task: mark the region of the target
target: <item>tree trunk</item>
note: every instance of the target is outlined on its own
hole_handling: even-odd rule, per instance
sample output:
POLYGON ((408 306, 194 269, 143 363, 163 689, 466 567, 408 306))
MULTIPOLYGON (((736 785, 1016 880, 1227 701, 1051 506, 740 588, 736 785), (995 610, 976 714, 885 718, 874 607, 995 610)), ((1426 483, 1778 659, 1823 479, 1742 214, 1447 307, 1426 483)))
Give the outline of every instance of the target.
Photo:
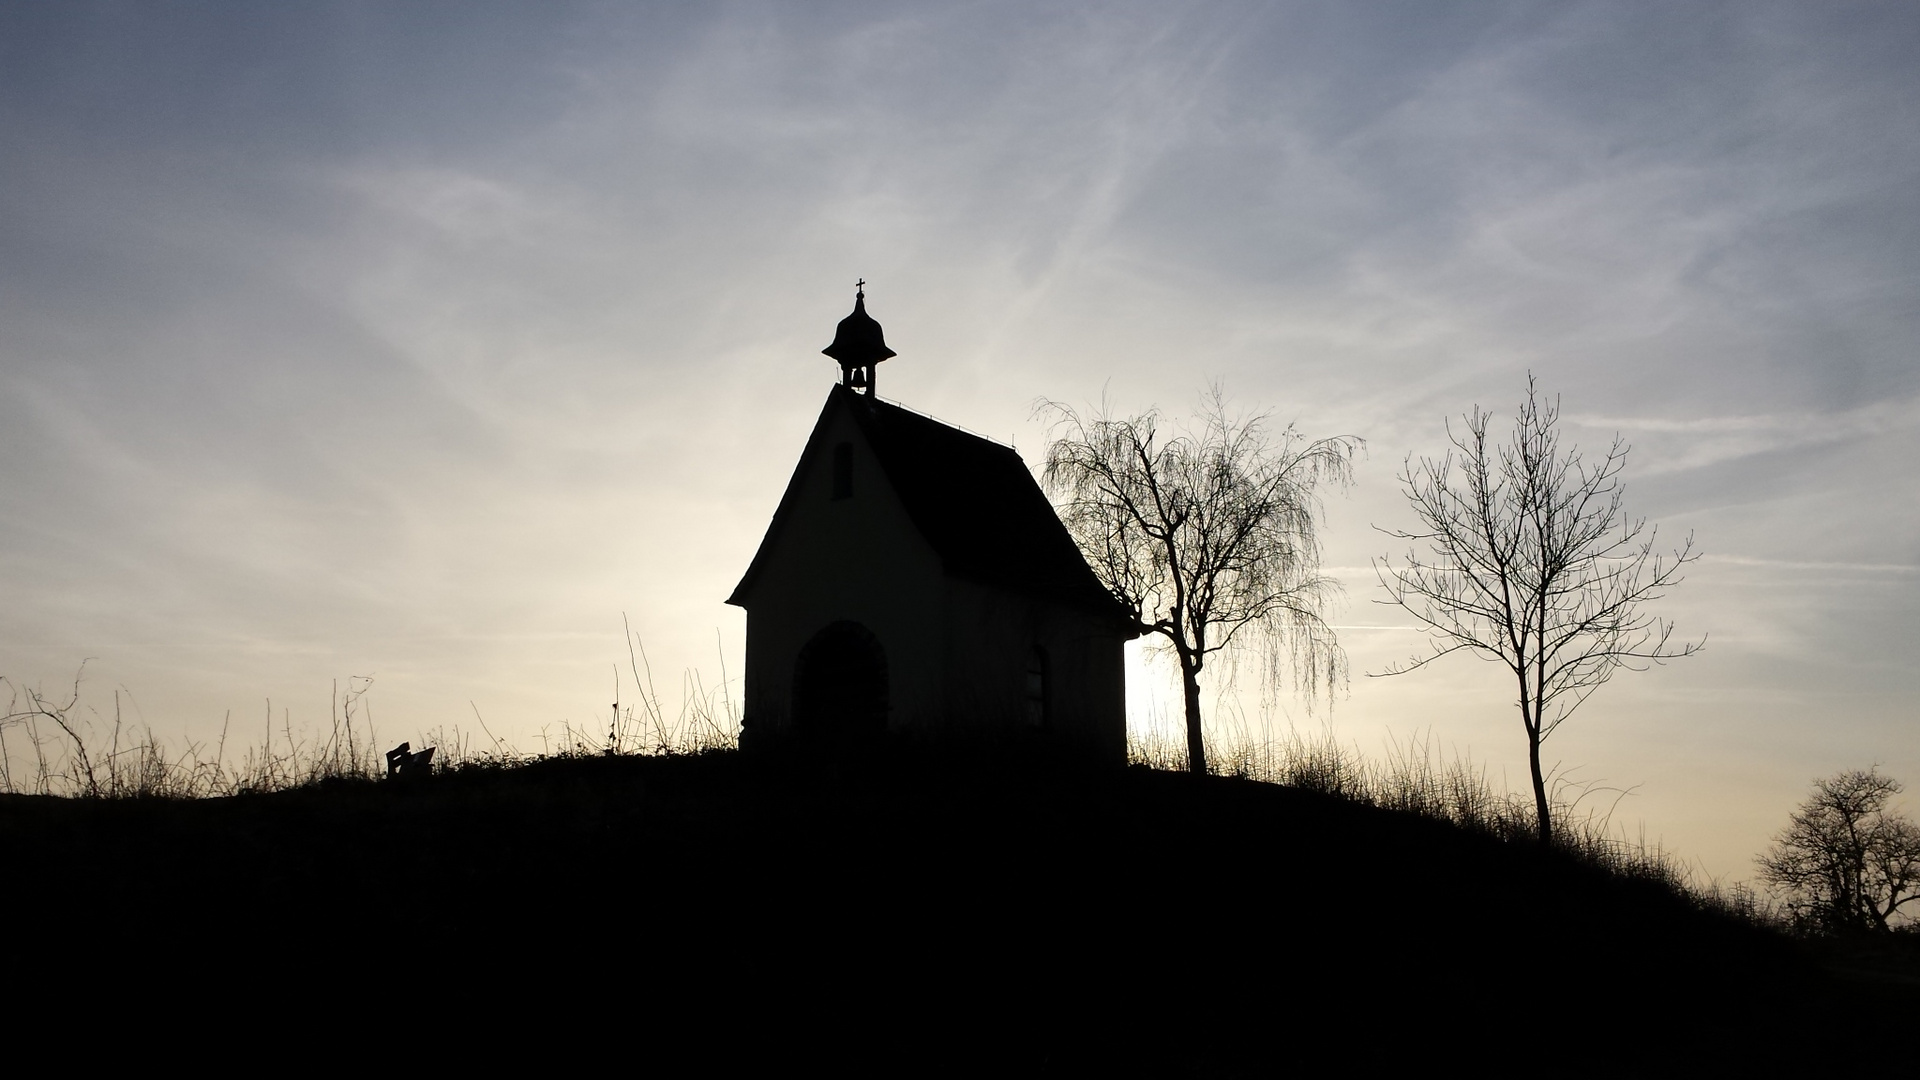
POLYGON ((1516 668, 1520 686, 1520 706, 1523 724, 1528 738, 1530 775, 1536 806, 1537 836, 1543 846, 1550 846, 1553 839, 1549 804, 1540 759, 1541 703, 1536 699, 1524 668, 1516 668))
POLYGON ((1186 657, 1181 656, 1181 668, 1185 709, 1189 773, 1204 776, 1207 772, 1207 763, 1201 727, 1200 692, 1196 668, 1186 657))
POLYGON ((1551 845, 1553 838, 1548 800, 1540 760, 1540 739, 1536 727, 1529 725, 1529 760, 1533 790, 1536 803, 1538 838, 1543 845, 1551 845))

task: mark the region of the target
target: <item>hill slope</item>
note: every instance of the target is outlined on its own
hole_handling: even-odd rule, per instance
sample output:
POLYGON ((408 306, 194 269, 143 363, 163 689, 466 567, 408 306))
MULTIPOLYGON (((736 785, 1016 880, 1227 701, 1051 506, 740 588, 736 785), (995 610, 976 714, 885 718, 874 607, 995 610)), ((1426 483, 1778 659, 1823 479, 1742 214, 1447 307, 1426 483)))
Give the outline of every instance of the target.
POLYGON ((416 1008, 468 999, 519 1008, 572 995, 591 1015, 688 1017, 744 1037, 674 1045, 702 1056, 858 1053, 922 1065, 969 1057, 1070 1070, 1096 1064, 1257 1073, 1306 1060, 1361 1061, 1467 1053, 1469 1063, 1638 1065, 1671 1053, 1718 1064, 1825 1051, 1834 1030, 1913 1016, 1912 987, 1839 983, 1779 937, 1692 905, 1659 885, 1618 879, 1556 854, 1507 845, 1440 823, 1269 785, 1156 772, 1072 773, 1028 759, 962 759, 903 753, 859 765, 739 757, 559 759, 510 769, 473 769, 402 784, 346 783, 278 794, 186 802, 0 799, 0 847, 8 871, 84 945, 87 934, 130 927, 167 946, 158 973, 179 985, 219 984, 238 965, 278 987, 408 986, 416 1008))

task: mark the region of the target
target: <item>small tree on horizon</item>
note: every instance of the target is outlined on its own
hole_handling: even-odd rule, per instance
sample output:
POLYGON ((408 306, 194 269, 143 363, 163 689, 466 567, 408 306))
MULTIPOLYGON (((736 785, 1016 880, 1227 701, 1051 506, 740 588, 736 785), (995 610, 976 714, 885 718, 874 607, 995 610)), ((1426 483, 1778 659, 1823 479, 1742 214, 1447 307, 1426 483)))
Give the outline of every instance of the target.
POLYGON ((1291 425, 1270 435, 1267 415, 1231 417, 1217 385, 1204 397, 1194 423, 1163 433, 1158 410, 1117 418, 1106 406, 1086 417, 1068 405, 1042 399, 1034 412, 1052 417, 1042 482, 1059 499, 1059 515, 1104 586, 1132 612, 1138 631, 1162 638, 1180 665, 1189 772, 1207 772, 1198 678, 1211 655, 1258 640, 1271 681, 1286 667, 1305 694, 1334 689, 1345 677, 1345 657, 1322 613, 1339 586, 1320 572, 1319 486, 1351 483, 1353 456, 1363 442, 1350 436, 1310 440, 1291 425))
POLYGON ((1876 771, 1855 769, 1816 781, 1812 793, 1791 815, 1787 829, 1776 837, 1770 850, 1757 860, 1763 880, 1785 894, 1788 908, 1801 923, 1830 933, 1861 931, 1888 932, 1906 905, 1920 902, 1920 828, 1888 804, 1903 788, 1899 782, 1876 771))
POLYGON ((1432 651, 1372 675, 1401 675, 1463 650, 1503 664, 1517 678, 1540 842, 1552 843, 1551 809, 1540 754, 1541 743, 1622 666, 1634 670, 1698 652, 1705 641, 1672 644, 1672 624, 1640 610, 1680 581, 1682 567, 1698 558, 1691 534, 1669 557, 1654 553, 1658 530, 1624 514, 1621 477, 1629 447, 1617 435, 1603 457, 1590 461, 1558 441, 1559 402, 1541 402, 1532 374, 1509 441, 1489 442, 1490 415, 1476 406, 1466 416, 1463 434, 1447 425, 1452 448, 1440 459, 1408 457, 1399 477, 1420 524, 1412 531, 1379 530, 1411 544, 1400 567, 1384 556, 1374 562, 1383 589, 1428 633, 1432 651))

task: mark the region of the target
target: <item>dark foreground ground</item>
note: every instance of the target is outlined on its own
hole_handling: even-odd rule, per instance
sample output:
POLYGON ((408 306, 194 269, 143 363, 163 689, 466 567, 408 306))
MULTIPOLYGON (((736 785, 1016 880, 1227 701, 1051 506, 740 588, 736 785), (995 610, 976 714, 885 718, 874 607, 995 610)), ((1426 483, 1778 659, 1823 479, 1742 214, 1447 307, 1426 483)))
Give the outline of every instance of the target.
POLYGON ((1400 1063, 1501 1073, 1704 1070, 1910 1056, 1920 984, 1894 973, 1852 974, 1786 940, 1692 906, 1658 886, 1613 878, 1556 855, 1501 844, 1445 825, 1272 786, 1144 771, 1080 774, 1006 756, 958 761, 896 750, 859 764, 739 756, 573 759, 388 784, 351 783, 197 803, 0 798, 0 870, 8 882, 14 1035, 98 1014, 79 1038, 98 1052, 137 1029, 148 1046, 252 1047, 270 1054, 423 1061, 583 1055, 633 1073, 660 1064, 846 1071, 1263 1074, 1400 1063))

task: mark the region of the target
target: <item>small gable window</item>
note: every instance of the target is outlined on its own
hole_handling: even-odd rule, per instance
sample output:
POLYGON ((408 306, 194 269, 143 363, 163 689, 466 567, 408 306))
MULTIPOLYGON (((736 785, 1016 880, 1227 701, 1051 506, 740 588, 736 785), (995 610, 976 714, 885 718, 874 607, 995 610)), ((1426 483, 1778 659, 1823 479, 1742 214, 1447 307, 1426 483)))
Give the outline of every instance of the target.
POLYGON ((1025 716, 1027 724, 1034 727, 1045 726, 1049 718, 1048 700, 1049 696, 1047 655, 1042 648, 1036 646, 1030 651, 1025 680, 1025 716))
POLYGON ((853 494, 853 448, 851 442, 841 442, 834 446, 832 479, 833 485, 832 498, 836 500, 851 498, 853 494))

